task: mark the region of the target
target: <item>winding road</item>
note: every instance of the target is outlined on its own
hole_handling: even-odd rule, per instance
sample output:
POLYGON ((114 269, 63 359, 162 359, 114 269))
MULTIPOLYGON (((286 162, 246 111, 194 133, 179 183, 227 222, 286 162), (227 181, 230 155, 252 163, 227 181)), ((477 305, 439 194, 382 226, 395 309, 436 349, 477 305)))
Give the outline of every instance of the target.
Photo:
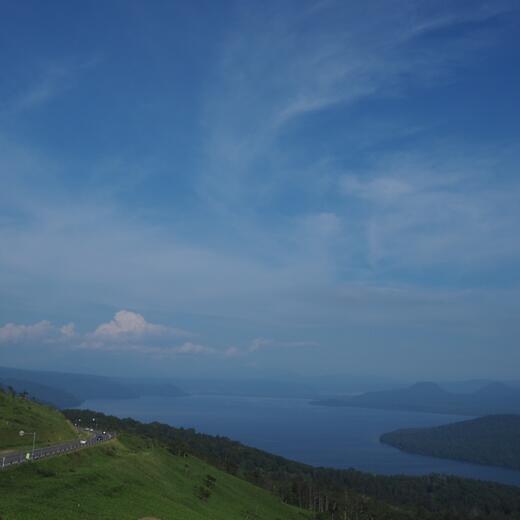
POLYGON ((27 450, 10 452, 0 456, 0 470, 6 469, 12 466, 28 462, 56 456, 94 446, 114 438, 114 435, 109 433, 94 432, 90 438, 84 441, 78 440, 69 441, 35 449, 33 455, 31 449, 27 450))

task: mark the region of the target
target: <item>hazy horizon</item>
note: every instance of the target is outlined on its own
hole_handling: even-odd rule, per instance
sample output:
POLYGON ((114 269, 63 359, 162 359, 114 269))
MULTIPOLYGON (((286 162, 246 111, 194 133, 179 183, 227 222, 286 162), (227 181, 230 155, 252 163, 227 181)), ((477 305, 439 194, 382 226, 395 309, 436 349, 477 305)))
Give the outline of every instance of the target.
POLYGON ((384 1, 192 2, 90 2, 10 2, 3 5, 0 98, 0 366, 112 375, 292 378, 342 374, 401 381, 503 380, 518 379, 519 350, 520 252, 519 103, 520 11, 513 1, 384 1))

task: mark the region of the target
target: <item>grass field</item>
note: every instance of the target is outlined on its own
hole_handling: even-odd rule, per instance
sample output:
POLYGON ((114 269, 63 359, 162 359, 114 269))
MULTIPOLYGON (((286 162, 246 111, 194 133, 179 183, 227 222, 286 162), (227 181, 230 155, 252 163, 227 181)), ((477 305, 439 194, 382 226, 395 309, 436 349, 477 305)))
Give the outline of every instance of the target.
POLYGON ((74 428, 64 417, 60 412, 52 408, 18 397, 14 397, 5 392, 0 392, 0 452, 13 448, 19 448, 32 445, 32 435, 21 437, 18 431, 37 432, 36 445, 41 446, 51 443, 64 441, 77 438, 77 434, 74 428))
POLYGON ((124 436, 107 444, 49 460, 25 465, 0 473, 0 519, 5 520, 73 519, 120 520, 151 517, 163 520, 302 520, 310 518, 308 513, 284 504, 275 496, 242 480, 220 471, 193 457, 180 457, 137 437, 124 436))

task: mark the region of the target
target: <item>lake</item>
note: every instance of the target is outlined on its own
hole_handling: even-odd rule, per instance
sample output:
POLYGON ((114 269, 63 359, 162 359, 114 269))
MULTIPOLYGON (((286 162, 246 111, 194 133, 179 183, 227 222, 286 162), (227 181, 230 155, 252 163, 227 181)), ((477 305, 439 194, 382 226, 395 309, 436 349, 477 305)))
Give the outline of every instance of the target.
POLYGON ((381 444, 378 437, 383 433, 399 428, 412 427, 435 426, 468 418, 459 416, 424 413, 391 411, 358 408, 313 406, 307 399, 292 399, 226 396, 194 395, 185 397, 146 397, 124 400, 88 400, 81 407, 121 417, 130 417, 144 422, 159 421, 178 427, 192 428, 205 433, 225 436, 263 450, 312 465, 340 468, 353 468, 373 473, 418 475, 432 473, 443 473, 516 485, 520 485, 520 471, 509 470, 404 453, 394 448, 381 444))

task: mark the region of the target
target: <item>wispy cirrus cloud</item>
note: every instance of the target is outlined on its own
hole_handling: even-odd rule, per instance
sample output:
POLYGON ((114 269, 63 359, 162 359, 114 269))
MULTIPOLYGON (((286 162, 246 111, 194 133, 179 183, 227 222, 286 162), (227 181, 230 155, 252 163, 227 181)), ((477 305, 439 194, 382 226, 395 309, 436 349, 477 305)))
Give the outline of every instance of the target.
POLYGON ((366 244, 368 257, 374 268, 382 265, 386 269, 423 269, 450 265, 454 269, 464 268, 468 274, 501 263, 505 264, 520 256, 520 244, 513 238, 520 216, 516 201, 520 196, 520 182, 512 175, 501 175, 499 183, 495 172, 512 172, 511 157, 505 160, 473 157, 471 161, 460 158, 460 153, 452 152, 443 157, 440 153, 433 156, 414 154, 389 156, 379 162, 374 169, 354 174, 345 174, 340 181, 340 188, 348 201, 363 201, 362 209, 356 216, 362 230, 359 238, 366 244))
POLYGON ((217 353, 217 350, 211 347, 201 345, 190 342, 186 342, 181 345, 172 349, 175 354, 186 355, 194 355, 209 354, 213 354, 217 353))
POLYGON ((295 10, 279 5, 274 9, 264 9, 253 3, 244 3, 240 9, 236 28, 219 47, 220 55, 206 93, 203 126, 205 133, 202 173, 198 179, 198 190, 214 207, 231 215, 242 212, 252 221, 267 201, 283 193, 288 197, 296 184, 307 184, 310 190, 318 188, 327 173, 320 162, 323 157, 313 157, 314 147, 300 154, 306 157, 306 164, 316 162, 311 175, 305 176, 301 164, 293 165, 287 147, 294 135, 310 124, 311 118, 329 109, 341 112, 349 120, 349 109, 369 100, 384 100, 402 96, 411 85, 432 87, 452 81, 457 65, 477 57, 479 48, 493 46, 493 38, 479 33, 478 24, 513 10, 511 2, 504 1, 492 6, 465 3, 449 6, 401 0, 391 10, 376 2, 360 4, 343 2, 299 3, 295 10), (437 31, 448 30, 463 24, 476 24, 473 31, 439 40, 436 46, 424 44, 426 37, 437 31))
POLYGON ((52 66, 47 68, 32 84, 23 89, 19 96, 11 101, 11 108, 16 111, 32 109, 47 102, 66 91, 70 88, 70 71, 65 67, 52 66))
POLYGON ((15 95, 8 96, 0 107, 5 112, 16 113, 37 108, 48 103, 56 98, 60 98, 63 94, 72 89, 82 74, 98 65, 101 61, 99 57, 92 57, 83 61, 69 62, 64 61, 44 64, 34 68, 31 79, 23 84, 20 84, 15 95))
POLYGON ((257 352, 261 350, 272 349, 291 349, 312 348, 316 348, 320 346, 317 342, 307 341, 281 341, 272 339, 260 338, 255 338, 249 347, 249 352, 257 352))

